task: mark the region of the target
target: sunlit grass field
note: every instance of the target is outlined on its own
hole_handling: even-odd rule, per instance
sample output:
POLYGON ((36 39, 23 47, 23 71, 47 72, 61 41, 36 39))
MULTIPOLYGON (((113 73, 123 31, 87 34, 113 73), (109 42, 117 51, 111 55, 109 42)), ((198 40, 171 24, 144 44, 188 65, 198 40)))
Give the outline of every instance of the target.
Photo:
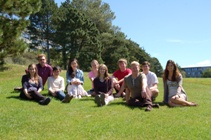
MULTIPOLYGON (((96 106, 92 97, 85 97, 81 99, 74 99, 68 104, 63 104, 59 101, 53 98, 51 102, 48 106, 41 106, 35 102, 20 100, 19 97, 19 93, 13 91, 13 88, 17 86, 21 86, 21 78, 27 66, 15 65, 6 65, 6 69, 0 72, 0 139, 4 140, 17 139, 33 139, 58 140, 63 139, 86 140, 149 140, 155 139, 158 140, 206 140, 211 139, 211 79, 193 78, 184 78, 183 84, 188 96, 188 100, 193 101, 200 105, 196 107, 184 107, 170 108, 166 106, 162 106, 158 109, 154 109, 150 112, 145 112, 143 108, 133 108, 127 107, 122 99, 116 99, 107 106, 101 107, 100 108, 96 106)), ((160 77, 159 80, 159 88, 160 92, 158 97, 155 102, 161 103, 163 98, 163 85, 160 77)), ((87 90, 91 88, 91 83, 88 78, 86 71, 84 76, 85 80, 84 88, 87 90)), ((42 93, 47 96, 47 85, 42 93)), ((61 75, 65 78, 65 71, 63 71, 61 75)))

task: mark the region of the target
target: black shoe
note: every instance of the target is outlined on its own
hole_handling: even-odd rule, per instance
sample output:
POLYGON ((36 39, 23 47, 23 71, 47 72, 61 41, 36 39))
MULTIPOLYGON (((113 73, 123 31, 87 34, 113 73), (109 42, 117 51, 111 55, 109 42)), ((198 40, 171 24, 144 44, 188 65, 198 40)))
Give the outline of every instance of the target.
POLYGON ((159 108, 159 104, 152 104, 152 107, 155 108, 159 108))
POLYGON ((105 94, 101 94, 100 99, 103 107, 106 103, 105 102, 105 94))
POLYGON ((21 87, 15 87, 14 90, 17 91, 22 91, 24 89, 21 87))
POLYGON ((43 100, 39 101, 39 104, 42 105, 48 105, 50 103, 51 99, 48 97, 43 100))
POLYGON ((68 103, 72 100, 73 96, 72 96, 68 94, 67 94, 63 100, 61 101, 64 103, 68 103))
POLYGON ((99 95, 96 95, 95 98, 95 103, 96 103, 98 107, 102 106, 101 101, 99 95))
POLYGON ((152 108, 151 105, 148 105, 145 110, 146 112, 151 111, 152 108))

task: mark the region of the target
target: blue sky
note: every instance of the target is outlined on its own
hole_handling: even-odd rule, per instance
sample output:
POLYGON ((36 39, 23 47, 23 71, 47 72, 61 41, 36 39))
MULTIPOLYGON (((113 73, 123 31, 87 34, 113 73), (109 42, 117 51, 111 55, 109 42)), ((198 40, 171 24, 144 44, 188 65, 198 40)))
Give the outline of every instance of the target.
MULTIPOLYGON (((111 11, 115 12, 116 19, 112 23, 117 26, 121 28, 121 30, 127 37, 129 39, 133 40, 146 50, 152 57, 156 57, 160 62, 163 67, 165 67, 167 60, 172 59, 182 67, 193 66, 204 66, 211 65, 211 0, 101 0, 104 2, 109 4, 111 11)), ((59 4, 65 0, 54 0, 59 4)))

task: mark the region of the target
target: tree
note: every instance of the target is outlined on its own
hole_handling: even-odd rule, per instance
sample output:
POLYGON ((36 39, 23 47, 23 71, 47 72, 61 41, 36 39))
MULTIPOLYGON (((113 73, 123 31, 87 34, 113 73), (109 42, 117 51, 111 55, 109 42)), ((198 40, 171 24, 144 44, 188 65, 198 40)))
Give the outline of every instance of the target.
POLYGON ((20 38, 21 38, 21 34, 26 27, 29 23, 30 22, 26 19, 29 15, 39 11, 41 5, 41 1, 39 0, 27 0, 29 1, 21 0, 17 1, 11 0, 2 0, 4 1, 0 1, 0 47, 0 65, 4 65, 4 58, 8 56, 12 56, 21 53, 25 50, 26 46, 20 38))
MULTIPOLYGON (((87 56, 90 55, 87 50, 88 50, 92 51, 93 55, 92 57, 94 58, 98 58, 98 54, 100 54, 99 52, 101 51, 100 48, 99 33, 98 29, 97 29, 95 24, 90 20, 82 13, 75 8, 70 4, 70 0, 66 0, 65 2, 61 4, 57 13, 53 20, 56 30, 54 41, 55 43, 59 44, 62 48, 63 65, 66 69, 67 59, 71 57, 80 58, 80 55, 86 56, 85 58, 91 58, 87 56), (87 53, 84 53, 83 51, 87 51, 87 53), (83 52, 82 54, 81 51, 83 52)), ((84 60, 81 61, 84 62, 84 60)))
POLYGON ((96 24, 96 26, 100 32, 100 33, 107 32, 112 26, 112 22, 115 18, 114 12, 111 11, 110 8, 109 4, 101 2, 103 1, 101 0, 72 0, 72 3, 71 3, 73 7, 78 9, 79 11, 83 12, 86 16, 90 18, 90 20, 96 24))
POLYGON ((211 68, 210 68, 206 69, 206 70, 202 72, 202 77, 205 78, 211 78, 211 68))
MULTIPOLYGON (((146 53, 144 49, 143 49, 136 43, 130 40, 126 39, 126 35, 120 31, 120 28, 112 25, 112 22, 115 18, 114 12, 111 11, 109 4, 101 2, 103 1, 101 0, 72 0, 72 1, 71 5, 76 8, 80 11, 84 13, 89 19, 95 23, 100 33, 100 37, 102 44, 101 49, 102 47, 102 51, 101 53, 102 59, 109 68, 109 71, 112 72, 119 67, 116 64, 119 58, 126 58, 129 62, 130 60, 134 61, 135 60, 140 62, 141 63, 146 60, 148 61, 152 59, 149 54, 146 53)), ((159 62, 155 61, 156 63, 157 72, 162 71, 162 68, 159 62)))
POLYGON ((130 61, 139 61, 137 62, 141 63, 145 61, 148 61, 152 58, 149 56, 150 55, 146 53, 145 50, 144 50, 135 42, 129 39, 128 42, 127 47, 129 51, 130 61))
MULTIPOLYGON (((93 22, 96 26, 99 31, 100 35, 99 33, 98 35, 101 41, 101 46, 97 47, 100 49, 98 53, 98 59, 97 59, 100 63, 104 62, 103 60, 108 60, 105 63, 109 65, 112 62, 115 61, 115 65, 117 60, 115 59, 117 56, 118 55, 112 55, 116 57, 113 59, 106 59, 112 57, 106 57, 104 56, 107 49, 108 52, 105 54, 107 55, 111 54, 109 50, 112 48, 106 48, 110 46, 106 45, 111 43, 113 39, 112 40, 108 40, 104 37, 111 36, 113 36, 110 38, 115 38, 115 36, 112 29, 112 20, 116 19, 115 18, 114 12, 111 11, 110 8, 109 4, 101 2, 103 1, 101 0, 72 0, 72 1, 71 5, 79 11, 81 12, 93 22), (109 42, 105 42, 105 40, 107 41, 109 42), (107 63, 109 61, 110 63, 107 63), (104 54, 103 52, 104 50, 104 54), (111 60, 113 61, 110 61, 111 60)), ((115 53, 114 50, 112 52, 113 54, 115 53)), ((95 47, 94 49, 96 49, 95 47)))
POLYGON ((118 69, 117 61, 121 58, 129 59, 129 57, 128 48, 126 47, 127 41, 125 38, 125 37, 124 33, 120 32, 117 32, 113 34, 111 33, 103 33, 101 34, 102 48, 102 58, 107 66, 108 66, 109 70, 109 72, 112 72, 118 69))
POLYGON ((184 77, 185 79, 186 75, 186 72, 182 69, 180 65, 176 63, 177 66, 179 70, 182 75, 182 77, 184 77))
POLYGON ((50 63, 50 45, 52 46, 54 45, 52 41, 52 36, 55 31, 55 30, 52 25, 51 20, 53 16, 53 15, 57 10, 58 8, 54 0, 42 0, 42 5, 40 11, 34 14, 33 14, 29 17, 30 21, 30 25, 27 27, 29 36, 32 41, 31 40, 30 47, 31 49, 35 49, 39 46, 41 46, 45 53, 46 51, 48 55, 48 63, 50 63))
POLYGON ((163 73, 163 69, 160 63, 157 58, 153 57, 150 61, 151 65, 150 70, 154 72, 155 72, 155 74, 159 77, 161 77, 163 73))

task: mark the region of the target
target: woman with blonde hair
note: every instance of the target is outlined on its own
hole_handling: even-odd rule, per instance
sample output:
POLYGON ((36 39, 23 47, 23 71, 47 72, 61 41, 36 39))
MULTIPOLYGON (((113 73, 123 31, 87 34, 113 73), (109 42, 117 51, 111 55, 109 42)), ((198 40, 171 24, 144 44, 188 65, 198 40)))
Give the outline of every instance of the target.
POLYGON ((94 82, 94 90, 96 94, 95 97, 95 102, 97 105, 98 106, 102 106, 107 105, 110 101, 114 100, 113 93, 113 86, 112 82, 113 83, 112 79, 109 75, 108 73, 108 69, 106 65, 102 64, 100 64, 98 71, 98 76, 94 79, 93 84, 94 82))
POLYGON ((91 70, 88 74, 88 76, 90 80, 92 83, 92 90, 91 88, 88 92, 88 94, 91 94, 94 98, 95 94, 94 90, 94 86, 93 82, 96 77, 97 77, 98 73, 98 69, 99 65, 98 61, 94 59, 93 61, 92 59, 91 66, 91 70))
POLYGON ((34 100, 38 102, 42 105, 48 105, 51 100, 48 96, 47 98, 42 95, 41 92, 43 88, 42 79, 38 74, 36 65, 34 64, 30 64, 28 67, 28 73, 22 77, 22 90, 20 94, 20 97, 24 99, 34 100))
POLYGON ((176 64, 173 60, 168 60, 166 66, 166 67, 164 71, 163 79, 164 87, 164 103, 168 104, 168 105, 173 107, 174 106, 194 106, 198 105, 196 103, 187 101, 187 96, 185 91, 182 85, 182 76, 176 64))

